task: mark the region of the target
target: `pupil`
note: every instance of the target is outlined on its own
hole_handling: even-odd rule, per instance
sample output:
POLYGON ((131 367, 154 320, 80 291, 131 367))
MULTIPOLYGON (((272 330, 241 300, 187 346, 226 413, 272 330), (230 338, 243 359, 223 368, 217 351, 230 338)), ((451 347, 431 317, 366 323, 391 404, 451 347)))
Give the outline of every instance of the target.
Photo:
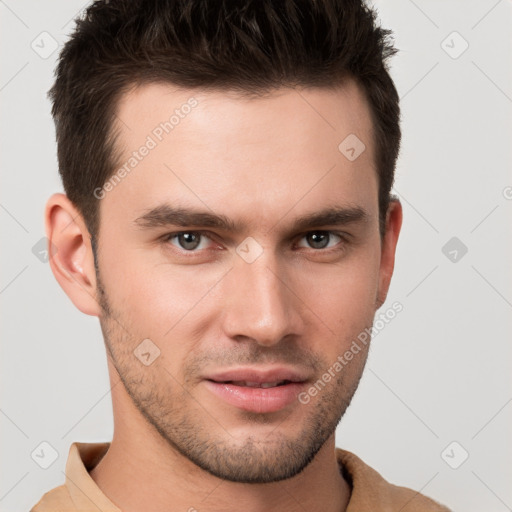
POLYGON ((311 245, 315 248, 322 248, 326 247, 328 239, 327 238, 326 234, 322 233, 314 233, 310 235, 309 234, 311 245), (322 239, 324 240, 319 240, 322 239))
POLYGON ((184 249, 192 249, 196 248, 199 244, 199 237, 196 235, 192 233, 184 233, 180 235, 180 243, 184 249))

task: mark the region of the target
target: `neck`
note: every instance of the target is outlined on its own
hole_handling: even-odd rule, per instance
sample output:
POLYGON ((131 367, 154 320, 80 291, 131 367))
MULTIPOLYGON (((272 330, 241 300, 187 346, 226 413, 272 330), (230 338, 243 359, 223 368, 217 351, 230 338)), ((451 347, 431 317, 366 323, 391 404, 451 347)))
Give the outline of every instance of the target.
POLYGON ((299 474, 287 480, 265 484, 249 484, 230 482, 216 477, 199 468, 172 448, 160 437, 147 432, 141 437, 134 435, 133 428, 127 436, 115 435, 108 451, 96 467, 90 471, 90 475, 104 494, 124 512, 142 512, 149 510, 156 512, 207 510, 212 512, 243 509, 249 512, 258 512, 320 510, 324 512, 345 512, 350 495, 350 487, 341 474, 335 455, 334 434, 324 445, 309 465, 299 474))

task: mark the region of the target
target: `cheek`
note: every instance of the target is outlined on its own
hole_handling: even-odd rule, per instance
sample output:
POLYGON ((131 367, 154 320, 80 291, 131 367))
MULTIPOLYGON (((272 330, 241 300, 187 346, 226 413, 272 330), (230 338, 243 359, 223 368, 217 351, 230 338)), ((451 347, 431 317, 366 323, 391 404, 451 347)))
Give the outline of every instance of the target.
POLYGON ((118 315, 123 326, 134 336, 142 339, 146 338, 155 339, 168 329, 171 322, 172 305, 176 300, 177 290, 168 281, 158 278, 162 267, 149 263, 143 256, 142 251, 128 250, 118 243, 117 247, 105 247, 100 262, 101 277, 112 309, 118 315), (169 325, 166 330, 165 324, 169 325))
POLYGON ((122 311, 139 316, 151 317, 152 321, 158 318, 171 320, 184 314, 205 294, 209 281, 207 277, 201 276, 201 270, 192 265, 176 265, 168 264, 162 251, 157 248, 121 248, 119 245, 106 250, 101 262, 102 278, 115 306, 122 311))
POLYGON ((309 277, 304 283, 304 290, 310 290, 306 295, 303 290, 303 295, 307 298, 305 302, 316 315, 311 316, 311 319, 325 335, 316 337, 317 351, 324 354, 330 360, 334 361, 338 355, 343 354, 360 333, 371 327, 375 313, 375 302, 378 286, 378 259, 373 251, 369 251, 365 254, 361 252, 348 265, 348 262, 326 272, 324 276, 309 277), (310 293, 315 283, 322 286, 322 291, 317 293, 310 293), (332 341, 327 343, 327 338, 332 341))
POLYGON ((144 296, 144 304, 140 305, 153 319, 164 321, 167 328, 162 334, 164 334, 173 326, 189 325, 194 321, 208 316, 208 312, 215 308, 218 301, 214 300, 219 282, 226 270, 218 268, 209 268, 191 265, 184 265, 180 266, 161 264, 147 269, 144 277, 146 282, 144 296))
POLYGON ((355 254, 349 259, 340 263, 339 265, 320 268, 306 275, 302 280, 303 296, 307 298, 307 302, 313 301, 318 308, 319 313, 324 312, 330 317, 341 318, 349 316, 358 319, 367 316, 368 312, 374 312, 374 304, 378 286, 378 258, 372 250, 355 254), (310 293, 316 289, 318 293, 310 293))
POLYGON ((179 266, 163 263, 143 262, 141 257, 139 261, 126 261, 125 275, 130 275, 118 286, 112 283, 116 290, 116 300, 117 308, 134 333, 141 339, 149 338, 158 346, 163 357, 162 363, 179 379, 179 368, 204 340, 204 329, 214 324, 219 302, 217 284, 226 270, 186 265, 179 266))

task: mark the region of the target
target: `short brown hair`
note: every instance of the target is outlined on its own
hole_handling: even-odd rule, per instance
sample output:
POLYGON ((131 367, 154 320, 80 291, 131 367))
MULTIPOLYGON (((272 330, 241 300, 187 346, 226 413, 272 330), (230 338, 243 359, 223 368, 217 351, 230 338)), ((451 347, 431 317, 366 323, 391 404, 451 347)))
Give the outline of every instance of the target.
POLYGON ((346 77, 352 77, 361 87, 369 103, 373 125, 375 160, 379 182, 379 207, 380 231, 383 236, 401 138, 399 97, 386 65, 387 58, 397 52, 390 40, 391 32, 376 25, 376 13, 360 0, 99 0, 88 7, 83 16, 77 18, 75 30, 61 52, 55 73, 56 80, 49 92, 56 129, 59 169, 66 194, 82 215, 93 240, 99 231, 99 200, 93 192, 115 173, 118 159, 114 126, 116 110, 120 97, 132 87, 146 83, 164 82, 186 87, 237 91, 243 94, 262 94, 280 87, 294 86, 333 87, 341 84, 346 77))

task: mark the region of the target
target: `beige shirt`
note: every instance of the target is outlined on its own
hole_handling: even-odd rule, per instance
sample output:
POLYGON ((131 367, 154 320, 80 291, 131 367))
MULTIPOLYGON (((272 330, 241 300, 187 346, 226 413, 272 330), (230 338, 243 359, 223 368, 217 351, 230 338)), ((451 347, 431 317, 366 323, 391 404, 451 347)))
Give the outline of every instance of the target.
MULTIPOLYGON (((337 459, 344 476, 351 486, 351 495, 346 512, 449 512, 449 509, 413 490, 390 484, 378 473, 351 452, 337 448, 336 453, 337 459)), ((123 512, 106 497, 89 474, 109 448, 110 443, 89 443, 73 442, 70 447, 65 471, 66 475, 65 483, 45 493, 36 505, 31 508, 30 512, 72 512, 77 511, 86 512, 123 512)))

